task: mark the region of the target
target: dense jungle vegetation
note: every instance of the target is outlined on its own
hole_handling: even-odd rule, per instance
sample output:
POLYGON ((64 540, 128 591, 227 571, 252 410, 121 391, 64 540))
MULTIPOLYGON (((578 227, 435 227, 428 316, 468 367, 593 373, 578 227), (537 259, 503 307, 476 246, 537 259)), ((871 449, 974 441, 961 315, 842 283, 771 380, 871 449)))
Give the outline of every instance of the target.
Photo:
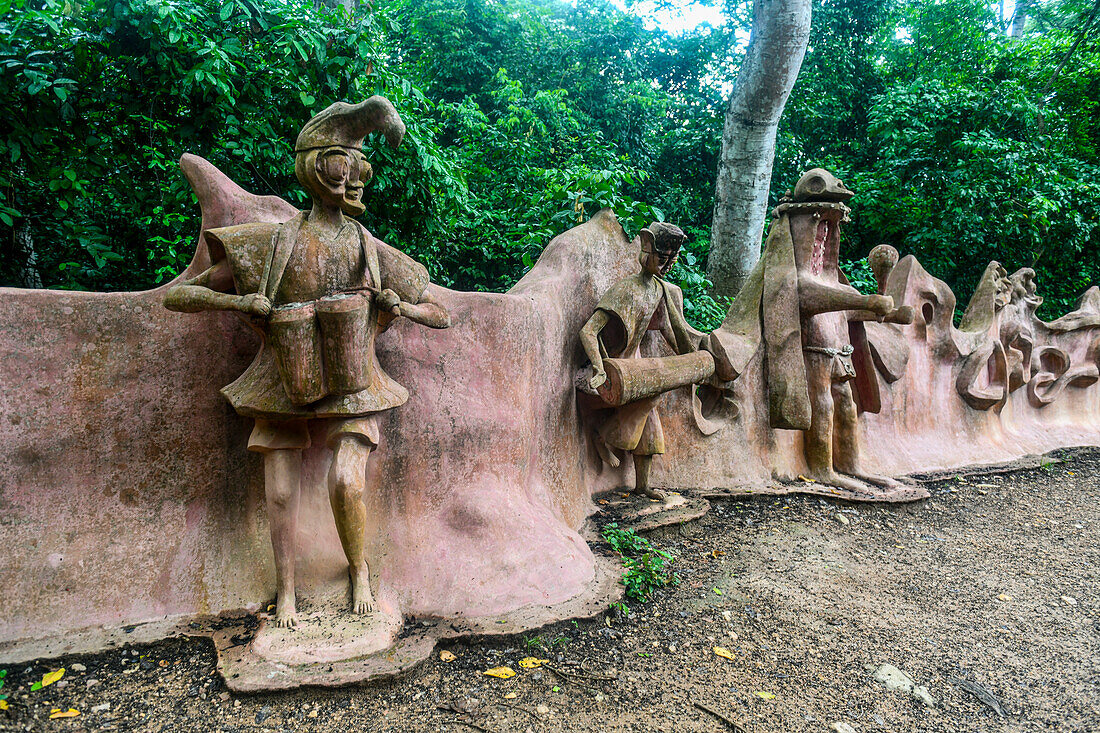
MULTIPOLYGON (((394 100, 410 131, 396 152, 371 141, 376 172, 363 222, 380 236, 426 261, 436 281, 461 289, 505 290, 529 268, 550 238, 608 205, 631 233, 653 218, 679 223, 691 236, 674 276, 688 295, 689 318, 711 324, 724 310, 706 295, 705 264, 723 112, 747 36, 751 5, 730 1, 725 25, 671 36, 605 0, 400 0, 347 10, 289 0, 0 0, 0 267, 0 284, 100 290, 140 289, 164 282, 187 266, 199 224, 199 210, 175 162, 186 151, 205 156, 248 190, 303 202, 290 157, 295 134, 308 118, 335 100, 357 101, 378 92, 394 100)), ((1100 0, 1030 0, 1013 24, 1004 7, 976 0, 815 0, 811 44, 781 126, 772 191, 773 202, 809 166, 832 168, 858 193, 842 252, 854 281, 870 279, 862 257, 876 243, 890 243, 951 284, 964 304, 989 259, 1038 269, 1046 317, 1068 309, 1087 286, 1100 278, 1100 0)))

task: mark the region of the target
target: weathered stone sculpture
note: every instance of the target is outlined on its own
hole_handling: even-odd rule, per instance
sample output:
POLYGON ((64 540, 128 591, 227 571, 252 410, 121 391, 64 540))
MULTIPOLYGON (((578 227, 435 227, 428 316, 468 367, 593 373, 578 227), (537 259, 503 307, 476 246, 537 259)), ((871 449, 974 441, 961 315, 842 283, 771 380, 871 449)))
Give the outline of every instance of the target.
MULTIPOLYGON (((734 374, 739 374, 761 344, 765 350, 766 379, 770 424, 774 428, 803 431, 804 450, 810 478, 866 496, 875 494, 870 485, 899 488, 895 480, 862 470, 857 421, 857 397, 872 390, 877 395, 874 372, 866 369, 871 360, 863 352, 853 361, 856 345, 867 348, 862 321, 911 322, 912 310, 894 307, 894 300, 885 294, 863 295, 851 287, 838 265, 839 226, 847 221, 850 210, 845 203, 854 193, 824 169, 812 169, 799 179, 792 195, 780 200, 760 262, 735 300, 722 326, 712 336, 712 342, 729 360, 734 374), (857 379, 865 384, 864 390, 853 393, 852 382, 857 379), (856 364, 866 367, 857 376, 856 364)), ((877 411, 878 405, 864 403, 864 410, 877 411)))
POLYGON ((363 214, 362 192, 373 171, 361 152, 364 136, 380 129, 394 147, 403 137, 404 125, 389 100, 375 96, 355 106, 337 101, 304 126, 295 145, 295 173, 312 198, 313 207, 282 224, 253 223, 205 231, 214 264, 201 274, 168 290, 164 305, 176 311, 234 310, 250 316, 265 342, 248 370, 222 392, 239 414, 256 419, 247 449, 264 455, 265 490, 278 587, 276 625, 296 625, 294 569, 303 451, 311 445, 311 421, 324 421, 322 433, 333 453, 327 479, 331 506, 349 569, 352 611, 362 614, 375 609, 365 548, 366 509, 363 498, 369 455, 379 442, 378 413, 404 404, 409 392, 383 372, 375 355, 374 338, 395 317, 402 316, 437 329, 449 327, 449 313, 424 290, 429 280, 424 266, 375 238, 350 216, 363 214))
MULTIPOLYGON (((287 400, 310 428, 311 446, 302 452, 298 555, 299 626, 286 630, 265 621, 246 644, 234 629, 209 630, 208 615, 262 610, 277 586, 265 513, 264 461, 245 450, 253 424, 225 405, 217 390, 246 371, 262 341, 245 320, 217 310, 188 316, 163 311, 164 294, 238 252, 213 230, 266 221, 272 232, 302 214, 285 200, 246 193, 207 161, 186 154, 180 164, 202 207, 203 222, 191 266, 171 285, 147 292, 109 293, 0 289, 0 473, 5 511, 0 542, 21 551, 0 554, 7 601, 0 619, 0 665, 146 641, 180 633, 212 634, 227 685, 239 691, 336 684, 393 676, 427 658, 438 638, 519 632, 566 618, 599 613, 617 596, 619 571, 593 553, 580 533, 596 506, 590 498, 622 484, 587 446, 591 416, 575 389, 579 332, 605 291, 636 272, 638 249, 607 210, 552 240, 530 272, 507 293, 461 293, 428 283, 425 290, 453 316, 452 328, 433 332, 400 318, 374 341, 379 366, 417 394, 400 408, 378 412, 381 449, 368 461, 366 487, 369 554, 378 610, 397 609, 384 634, 373 634, 383 614, 330 613, 329 606, 346 602, 349 562, 333 517, 329 488, 333 452, 325 445, 326 421, 287 400), (398 640, 402 615, 424 622, 398 640)), ((859 455, 864 470, 889 476, 1009 461, 1067 446, 1100 445, 1100 289, 1088 289, 1074 312, 1047 323, 1034 316, 1035 283, 1025 270, 1009 276, 1007 305, 996 308, 996 288, 981 288, 986 330, 962 331, 953 325, 956 295, 915 260, 883 246, 869 256, 882 295, 915 313, 912 324, 847 319, 822 347, 852 346, 859 455), (1003 343, 1013 367, 1001 376, 988 359, 973 375, 973 394, 986 392, 1005 409, 975 408, 957 388, 965 357, 993 340, 1003 343)), ((737 300, 723 329, 707 337, 688 330, 693 342, 714 356, 714 382, 740 409, 707 413, 721 421, 721 432, 700 432, 691 389, 665 392, 660 417, 667 455, 651 465, 651 484, 691 494, 733 496, 806 492, 874 502, 919 497, 912 491, 850 491, 795 479, 808 470, 802 431, 772 428, 771 389, 789 370, 767 357, 795 352, 806 370, 799 316, 796 246, 813 253, 816 229, 787 208, 789 250, 768 248, 755 299, 737 300), (785 298, 796 303, 794 319, 778 319, 785 298)), ((298 384, 331 393, 321 405, 359 379, 352 373, 327 371, 326 324, 352 319, 340 298, 320 307, 322 379, 298 384)), ((607 382, 595 391, 630 396, 661 382, 604 358, 607 382)), ((220 272, 235 292, 189 291, 226 302, 258 289, 264 261, 254 258, 248 288, 220 272)), ((668 351, 653 331, 642 343, 640 366, 668 351)), ((278 359, 269 355, 265 383, 285 393, 278 359)))
POLYGON ((601 297, 594 312, 579 333, 581 344, 590 362, 592 375, 580 388, 598 395, 615 410, 596 428, 595 443, 602 460, 616 468, 620 462, 613 450, 621 450, 632 455, 635 469, 635 491, 657 500, 667 500, 665 492, 650 487, 650 469, 654 456, 665 452, 664 433, 656 405, 662 394, 676 388, 704 381, 714 375, 715 367, 713 355, 699 349, 699 334, 690 330, 683 313, 683 296, 680 288, 662 278, 673 266, 686 236, 677 226, 655 222, 640 231, 638 236, 640 272, 617 282, 601 297), (647 331, 658 331, 677 356, 642 359, 640 346, 647 331))

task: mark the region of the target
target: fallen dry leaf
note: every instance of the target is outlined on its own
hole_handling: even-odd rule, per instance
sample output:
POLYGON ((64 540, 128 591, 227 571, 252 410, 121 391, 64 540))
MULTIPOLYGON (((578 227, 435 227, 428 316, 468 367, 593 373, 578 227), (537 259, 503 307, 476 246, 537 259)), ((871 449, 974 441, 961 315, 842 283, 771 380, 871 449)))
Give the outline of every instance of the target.
POLYGON ((484 675, 503 679, 508 679, 515 676, 516 672, 511 668, 506 666, 492 668, 483 672, 484 675))
POLYGON ((76 717, 80 715, 79 711, 73 708, 63 711, 54 707, 49 715, 49 719, 70 718, 76 717))
POLYGON ((805 476, 800 474, 798 477, 801 481, 803 481, 807 483, 816 483, 816 480, 805 476))
POLYGON ((758 697, 765 700, 771 700, 775 699, 776 695, 772 693, 768 692, 761 691, 757 691, 752 694, 758 697))
POLYGON ((733 653, 728 649, 723 647, 714 647, 713 650, 714 654, 720 657, 724 658, 728 660, 735 661, 735 657, 733 653))
POLYGON ((546 659, 540 659, 533 657, 527 657, 519 661, 519 666, 526 669, 534 669, 539 667, 543 664, 548 664, 550 660, 546 659))
POLYGON ((456 655, 451 652, 446 650, 442 650, 439 655, 440 661, 447 663, 455 661, 457 659, 456 655))

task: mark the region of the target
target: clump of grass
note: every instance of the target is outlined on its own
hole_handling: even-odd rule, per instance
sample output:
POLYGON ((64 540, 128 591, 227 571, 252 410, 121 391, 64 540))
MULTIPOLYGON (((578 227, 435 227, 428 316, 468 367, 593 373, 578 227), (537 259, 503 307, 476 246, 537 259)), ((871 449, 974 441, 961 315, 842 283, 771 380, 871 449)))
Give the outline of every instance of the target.
MULTIPOLYGON (((639 536, 633 529, 621 529, 617 523, 609 523, 602 528, 602 538, 622 557, 625 571, 622 580, 627 598, 641 602, 648 601, 653 591, 659 588, 677 583, 679 579, 670 567, 676 558, 671 552, 657 548, 647 538, 639 536)), ((612 610, 623 616, 624 609, 628 609, 625 604, 612 604, 612 610)))

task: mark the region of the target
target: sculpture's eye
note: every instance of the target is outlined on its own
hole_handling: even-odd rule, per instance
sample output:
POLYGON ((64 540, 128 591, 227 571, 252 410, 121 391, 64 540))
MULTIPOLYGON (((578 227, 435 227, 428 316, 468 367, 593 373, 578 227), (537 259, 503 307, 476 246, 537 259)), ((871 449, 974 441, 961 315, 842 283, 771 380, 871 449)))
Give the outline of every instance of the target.
POLYGON ((342 151, 337 151, 324 154, 323 158, 319 162, 320 173, 331 182, 339 182, 346 181, 350 173, 351 166, 351 162, 348 156, 342 151))
POLYGON ((807 188, 809 192, 816 194, 824 192, 826 189, 826 184, 824 178, 820 176, 813 176, 807 183, 807 188))

